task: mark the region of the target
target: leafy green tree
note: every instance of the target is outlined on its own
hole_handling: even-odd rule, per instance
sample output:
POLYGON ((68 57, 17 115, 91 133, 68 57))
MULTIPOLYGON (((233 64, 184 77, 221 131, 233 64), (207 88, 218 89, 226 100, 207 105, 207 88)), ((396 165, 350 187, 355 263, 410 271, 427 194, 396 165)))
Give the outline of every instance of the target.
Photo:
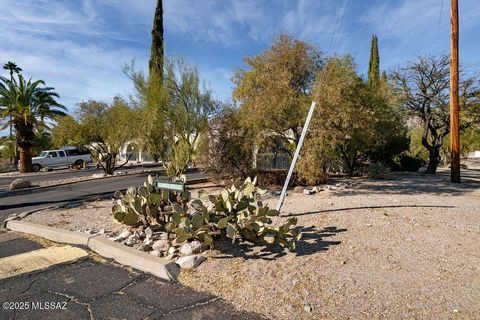
MULTIPOLYGON (((428 151, 430 157, 426 173, 435 174, 441 161, 441 148, 450 131, 449 94, 450 87, 449 68, 450 59, 446 54, 438 57, 434 56, 419 57, 418 61, 409 63, 406 67, 400 69, 394 74, 395 88, 402 98, 403 107, 410 116, 417 118, 422 122, 422 144, 428 151)), ((478 97, 474 94, 479 91, 477 76, 466 77, 465 74, 461 74, 460 93, 461 130, 465 129, 478 121, 478 97)))
POLYGON ((380 81, 380 60, 378 46, 378 39, 376 35, 373 35, 372 38, 371 44, 370 57, 368 73, 368 82, 370 86, 374 86, 374 87, 378 86, 378 85, 380 81))
POLYGON ((375 130, 374 111, 371 107, 371 92, 360 76, 356 72, 356 66, 351 56, 335 57, 329 59, 324 68, 320 73, 315 84, 315 91, 318 97, 316 110, 308 139, 317 139, 320 150, 304 151, 308 152, 318 152, 324 154, 333 154, 343 159, 347 173, 353 176, 358 165, 359 158, 367 152, 375 136, 375 130))
POLYGON ((125 101, 118 97, 115 97, 112 104, 90 100, 90 101, 78 103, 76 113, 76 119, 69 117, 64 117, 60 118, 58 124, 53 131, 53 140, 56 146, 67 145, 85 146, 90 149, 93 157, 98 164, 100 164, 106 174, 112 174, 117 170, 124 166, 128 161, 129 157, 122 163, 117 163, 117 157, 122 147, 126 144, 132 142, 135 136, 136 122, 135 114, 125 101))
POLYGON ((51 132, 51 136, 52 144, 54 148, 59 148, 67 146, 76 146, 81 147, 83 142, 80 135, 80 126, 78 122, 73 117, 69 115, 64 115, 66 116, 61 116, 56 119, 56 125, 52 128, 51 132))
POLYGON ((257 56, 245 58, 244 62, 251 68, 247 70, 238 70, 235 74, 233 79, 236 85, 233 94, 234 99, 240 103, 241 116, 243 125, 255 132, 257 142, 264 141, 266 136, 276 136, 284 140, 284 146, 292 145, 284 150, 292 156, 301 134, 302 129, 311 100, 310 95, 315 76, 321 64, 320 54, 315 48, 286 34, 280 34, 273 42, 270 48, 257 56))
POLYGON ((60 115, 64 115, 65 107, 59 104, 56 100, 59 96, 54 92, 52 87, 44 87, 45 83, 43 80, 32 81, 31 79, 26 80, 20 73, 17 78, 7 79, 0 76, 0 117, 5 120, 4 128, 9 125, 13 125, 16 133, 16 142, 20 157, 19 166, 19 171, 22 173, 32 171, 32 150, 35 140, 35 130, 47 127, 45 120, 54 118, 60 115))

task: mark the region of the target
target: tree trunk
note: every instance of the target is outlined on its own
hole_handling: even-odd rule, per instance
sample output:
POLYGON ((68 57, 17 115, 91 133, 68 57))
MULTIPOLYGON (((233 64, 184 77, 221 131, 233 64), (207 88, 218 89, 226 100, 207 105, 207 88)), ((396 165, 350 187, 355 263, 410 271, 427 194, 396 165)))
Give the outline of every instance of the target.
POLYGON ((21 119, 15 122, 16 140, 17 147, 19 152, 19 172, 22 173, 28 172, 32 172, 32 149, 35 137, 33 125, 29 122, 25 122, 21 119))
POLYGON ((441 159, 440 156, 440 147, 435 146, 429 150, 429 161, 426 173, 431 174, 435 174, 439 165, 441 159))
POLYGON ((25 148, 19 147, 19 172, 21 173, 32 172, 32 148, 30 147, 25 148))

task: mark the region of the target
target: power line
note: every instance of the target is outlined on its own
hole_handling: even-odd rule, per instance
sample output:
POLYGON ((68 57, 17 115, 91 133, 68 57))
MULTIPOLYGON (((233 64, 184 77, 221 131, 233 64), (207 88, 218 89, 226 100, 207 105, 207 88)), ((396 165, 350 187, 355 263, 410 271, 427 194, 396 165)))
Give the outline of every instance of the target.
POLYGON ((438 42, 439 40, 440 31, 442 19, 443 13, 444 4, 444 0, 441 1, 440 13, 438 22, 437 29, 436 41, 438 42))

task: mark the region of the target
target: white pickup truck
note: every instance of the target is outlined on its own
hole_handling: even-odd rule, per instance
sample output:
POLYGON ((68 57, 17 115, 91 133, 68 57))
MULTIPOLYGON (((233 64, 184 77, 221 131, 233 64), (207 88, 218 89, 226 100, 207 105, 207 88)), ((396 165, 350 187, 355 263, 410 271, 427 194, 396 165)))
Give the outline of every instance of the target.
POLYGON ((84 151, 80 150, 76 148, 65 148, 67 149, 51 150, 42 151, 38 157, 32 157, 32 165, 33 171, 38 172, 42 167, 51 168, 63 166, 69 166, 73 165, 80 166, 86 163, 92 162, 91 154, 88 150, 84 151))

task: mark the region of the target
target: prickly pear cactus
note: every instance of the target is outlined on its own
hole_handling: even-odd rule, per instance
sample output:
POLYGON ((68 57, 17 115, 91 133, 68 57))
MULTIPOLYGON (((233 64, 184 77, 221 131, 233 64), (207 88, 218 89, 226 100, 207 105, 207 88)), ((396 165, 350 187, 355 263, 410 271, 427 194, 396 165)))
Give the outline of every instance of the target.
MULTIPOLYGON (((129 226, 146 225, 158 225, 163 226, 171 220, 170 216, 172 212, 171 205, 169 199, 163 199, 161 194, 155 192, 154 179, 150 174, 143 186, 137 187, 128 187, 125 194, 119 191, 115 192, 114 197, 116 201, 112 208, 113 217, 115 221, 129 226)), ((189 199, 186 199, 180 196, 179 206, 184 207, 189 199)))

